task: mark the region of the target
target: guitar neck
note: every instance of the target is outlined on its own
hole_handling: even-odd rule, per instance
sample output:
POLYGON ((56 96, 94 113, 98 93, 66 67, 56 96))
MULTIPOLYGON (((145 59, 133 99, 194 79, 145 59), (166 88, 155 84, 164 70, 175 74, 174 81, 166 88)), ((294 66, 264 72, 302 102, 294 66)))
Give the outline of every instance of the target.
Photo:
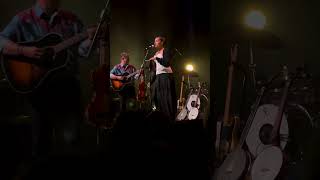
POLYGON ((228 123, 230 121, 229 117, 230 105, 232 89, 233 75, 233 65, 231 65, 230 69, 229 67, 229 72, 228 76, 229 76, 228 80, 227 91, 225 102, 224 117, 223 121, 224 123, 228 123))
POLYGON ((233 63, 236 62, 237 58, 237 52, 238 54, 237 45, 238 47, 237 43, 235 46, 231 48, 231 62, 229 68, 228 77, 227 92, 225 102, 224 116, 223 123, 227 125, 228 124, 230 123, 229 113, 230 109, 230 105, 232 89, 233 79, 233 73, 234 67, 233 63))
POLYGON ((88 33, 86 32, 82 33, 81 33, 74 36, 54 46, 53 48, 56 53, 60 53, 59 52, 68 48, 71 46, 72 46, 87 38, 88 37, 88 33))
POLYGON ((257 111, 259 105, 262 97, 264 93, 266 88, 264 87, 262 87, 259 93, 253 106, 250 114, 243 130, 242 131, 239 142, 238 146, 241 148, 244 143, 246 139, 252 124, 257 111))
POLYGON ((284 91, 282 96, 280 105, 276 118, 276 120, 273 127, 272 132, 270 138, 271 136, 270 142, 274 142, 278 136, 279 131, 282 119, 284 108, 286 101, 287 96, 289 87, 291 82, 291 80, 288 80, 285 84, 285 86, 284 91))
POLYGON ((196 102, 195 100, 196 104, 198 101, 201 89, 201 85, 200 82, 198 83, 199 89, 197 95, 196 102))
POLYGON ((135 75, 139 73, 139 71, 135 71, 137 72, 132 73, 125 77, 130 78, 135 75))
POLYGON ((179 99, 181 103, 182 100, 182 95, 184 82, 184 76, 183 74, 182 79, 180 91, 180 96, 179 99))

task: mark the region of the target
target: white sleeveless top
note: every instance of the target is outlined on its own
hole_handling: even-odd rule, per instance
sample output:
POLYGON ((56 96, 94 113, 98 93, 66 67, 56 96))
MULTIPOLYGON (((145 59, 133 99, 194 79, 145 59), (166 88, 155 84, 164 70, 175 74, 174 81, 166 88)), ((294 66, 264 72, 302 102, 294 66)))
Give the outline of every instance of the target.
MULTIPOLYGON (((156 60, 154 60, 156 64, 156 75, 166 73, 173 73, 173 72, 170 66, 168 67, 166 67, 162 65, 156 60)), ((159 58, 163 58, 163 49, 162 50, 155 52, 157 53, 153 56, 159 58)))

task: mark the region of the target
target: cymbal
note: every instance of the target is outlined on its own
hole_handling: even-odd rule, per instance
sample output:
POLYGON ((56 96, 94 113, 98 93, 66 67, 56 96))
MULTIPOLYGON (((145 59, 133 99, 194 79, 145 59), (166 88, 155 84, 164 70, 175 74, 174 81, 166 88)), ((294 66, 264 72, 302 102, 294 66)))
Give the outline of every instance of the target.
POLYGON ((240 25, 233 24, 235 25, 229 25, 222 27, 224 28, 216 29, 213 33, 213 39, 214 47, 223 47, 228 46, 229 48, 231 44, 235 43, 247 45, 250 41, 252 43, 252 47, 262 48, 275 50, 283 48, 283 44, 279 37, 278 37, 273 33, 269 31, 265 30, 257 30, 247 27, 245 27, 245 25, 238 24, 240 25))

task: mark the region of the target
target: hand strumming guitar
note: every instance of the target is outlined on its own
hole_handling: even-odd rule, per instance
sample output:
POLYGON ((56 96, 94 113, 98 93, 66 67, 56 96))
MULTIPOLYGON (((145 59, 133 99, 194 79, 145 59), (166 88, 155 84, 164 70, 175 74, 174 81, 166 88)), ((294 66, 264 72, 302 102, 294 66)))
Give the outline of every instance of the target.
POLYGON ((32 46, 34 47, 23 46, 19 46, 18 48, 20 52, 20 54, 22 54, 24 56, 32 58, 40 59, 40 57, 44 54, 44 50, 43 48, 39 48, 32 46))
POLYGON ((44 49, 33 46, 27 46, 19 45, 16 43, 10 40, 8 40, 6 45, 4 46, 3 50, 3 54, 7 55, 24 56, 31 58, 40 59, 40 58, 44 53, 44 49))
POLYGON ((117 80, 126 80, 126 77, 124 76, 117 76, 117 80))
POLYGON ((126 76, 123 76, 111 75, 110 78, 115 80, 119 80, 122 81, 127 80, 126 76))

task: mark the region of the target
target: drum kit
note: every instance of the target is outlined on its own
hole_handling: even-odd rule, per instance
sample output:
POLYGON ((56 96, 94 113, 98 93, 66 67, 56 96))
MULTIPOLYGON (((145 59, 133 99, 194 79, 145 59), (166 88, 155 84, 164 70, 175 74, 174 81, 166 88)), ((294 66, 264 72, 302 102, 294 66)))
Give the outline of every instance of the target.
POLYGON ((244 32, 242 28, 235 37, 233 33, 222 37, 228 37, 227 41, 224 38, 223 42, 243 40, 250 40, 250 61, 249 70, 252 77, 254 91, 256 92, 256 100, 251 107, 249 116, 242 131, 238 147, 228 154, 225 157, 217 167, 212 179, 225 180, 223 179, 234 180, 249 178, 253 180, 259 179, 265 179, 269 180, 285 178, 291 170, 284 172, 284 169, 294 168, 295 165, 303 164, 304 154, 307 148, 308 137, 317 127, 317 111, 313 112, 312 107, 316 102, 314 83, 311 75, 306 72, 305 68, 298 67, 295 72, 290 72, 287 66, 283 66, 282 70, 267 82, 256 81, 255 76, 255 65, 253 61, 252 49, 252 45, 255 44, 261 48, 271 49, 280 49, 280 40, 270 33, 262 30, 258 32, 248 31, 244 32))

